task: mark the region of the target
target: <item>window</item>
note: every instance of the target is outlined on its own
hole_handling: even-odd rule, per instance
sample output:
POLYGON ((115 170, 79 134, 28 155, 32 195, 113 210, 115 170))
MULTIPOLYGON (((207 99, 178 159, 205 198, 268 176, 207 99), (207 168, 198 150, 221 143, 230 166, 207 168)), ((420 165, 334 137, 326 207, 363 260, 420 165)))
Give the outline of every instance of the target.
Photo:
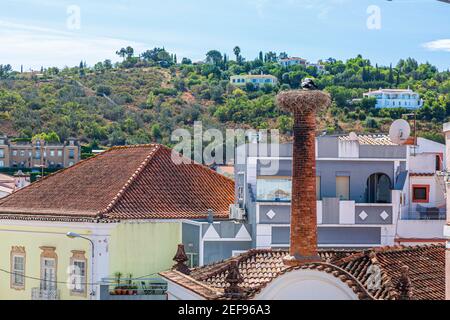
POLYGON ((418 203, 428 203, 429 201, 429 192, 430 186, 428 185, 413 185, 412 188, 412 194, 413 202, 418 203))
POLYGON ((436 171, 442 171, 442 160, 441 155, 436 155, 436 171))
POLYGON ((381 173, 371 174, 367 181, 366 194, 366 199, 368 203, 391 203, 391 181, 389 177, 385 174, 381 173))
POLYGON ((12 154, 13 156, 17 156, 17 150, 13 150, 12 154))
POLYGON ((0 149, 0 158, 4 158, 5 156, 4 149, 0 149))
POLYGON ((350 199, 350 193, 349 195, 350 187, 350 177, 348 176, 339 176, 337 177, 336 178, 336 197, 340 199, 345 201, 350 199))
POLYGON ((316 176, 316 198, 317 200, 321 200, 321 178, 320 176, 316 176))
POLYGON ((40 159, 41 158, 41 154, 40 150, 36 150, 35 155, 35 159, 40 159))
POLYGON ((55 151, 54 150, 50 150, 50 156, 53 157, 55 156, 55 151))
POLYGON ((70 159, 74 159, 75 155, 74 153, 74 149, 69 149, 69 157, 70 159))
POLYGON ((271 178, 259 178, 257 181, 257 201, 291 201, 291 179, 271 178))
POLYGON ((57 157, 62 157, 62 150, 58 150, 57 155, 59 156, 57 157))
POLYGON ((198 267, 199 265, 199 255, 198 253, 186 252, 186 254, 188 258, 187 264, 189 267, 190 268, 198 267))
POLYGON ((243 201, 244 197, 244 190, 242 186, 238 186, 237 190, 238 192, 238 199, 239 201, 243 201))
POLYGON ((23 150, 20 151, 20 155, 21 157, 25 156, 25 151, 23 150))
POLYGON ((46 291, 55 290, 56 288, 56 259, 52 258, 45 258, 40 262, 42 263, 41 268, 41 289, 46 291))
POLYGON ((87 291, 86 289, 87 285, 87 260, 85 256, 85 251, 73 250, 72 252, 72 256, 70 260, 70 271, 71 275, 70 280, 70 287, 71 295, 85 296, 87 291))
POLYGON ((57 282, 57 256, 55 250, 57 249, 54 247, 39 247, 42 251, 41 256, 41 274, 40 289, 49 292, 56 291, 57 285, 56 280, 57 282))
POLYGON ((4 161, 2 160, 0 160, 0 167, 4 167, 4 161))
POLYGON ((11 250, 11 279, 10 281, 12 289, 21 290, 25 290, 25 247, 13 246, 11 250))

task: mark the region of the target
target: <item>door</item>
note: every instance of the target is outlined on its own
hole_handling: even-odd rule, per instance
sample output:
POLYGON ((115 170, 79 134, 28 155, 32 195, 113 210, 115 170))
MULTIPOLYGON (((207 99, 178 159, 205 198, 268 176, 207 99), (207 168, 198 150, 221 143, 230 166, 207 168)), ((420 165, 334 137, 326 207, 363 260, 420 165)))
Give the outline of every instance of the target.
POLYGON ((350 177, 348 176, 339 176, 337 177, 336 178, 336 197, 340 199, 341 200, 348 200, 350 199, 349 195, 350 187, 350 177))

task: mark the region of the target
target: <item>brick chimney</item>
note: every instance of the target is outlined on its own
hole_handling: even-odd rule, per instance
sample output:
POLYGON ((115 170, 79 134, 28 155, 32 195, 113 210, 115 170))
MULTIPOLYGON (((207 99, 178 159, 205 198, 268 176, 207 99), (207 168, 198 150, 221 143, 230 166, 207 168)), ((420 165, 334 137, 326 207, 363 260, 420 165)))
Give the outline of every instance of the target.
POLYGON ((280 107, 285 110, 293 113, 294 119, 294 141, 293 148, 292 181, 291 217, 290 244, 290 255, 284 259, 285 265, 294 266, 307 262, 320 261, 317 246, 316 175, 315 142, 316 120, 316 112, 330 105, 330 99, 329 95, 321 91, 315 90, 304 90, 286 91, 281 93, 277 96, 277 100, 280 107))
MULTIPOLYGON (((450 216, 449 212, 450 204, 450 179, 449 175, 444 177, 446 186, 447 202, 446 204, 447 208, 447 224, 444 230, 444 235, 447 239, 446 248, 447 248, 446 253, 446 300, 450 300, 450 216)), ((445 123, 443 130, 445 135, 446 147, 446 157, 445 162, 446 166, 446 171, 449 172, 450 168, 450 123, 445 123)))

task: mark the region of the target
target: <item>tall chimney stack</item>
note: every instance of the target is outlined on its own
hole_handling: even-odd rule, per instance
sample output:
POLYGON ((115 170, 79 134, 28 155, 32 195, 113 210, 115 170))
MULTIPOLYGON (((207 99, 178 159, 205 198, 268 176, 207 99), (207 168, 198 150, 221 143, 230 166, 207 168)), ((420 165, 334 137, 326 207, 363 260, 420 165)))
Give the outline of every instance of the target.
MULTIPOLYGON (((444 176, 446 188, 446 194, 447 204, 446 202, 447 210, 447 223, 444 229, 444 235, 447 239, 446 248, 446 292, 446 300, 450 300, 450 215, 448 210, 450 207, 450 178, 446 175, 444 176)), ((445 171, 449 173, 450 167, 450 123, 445 123, 443 130, 445 135, 446 147, 446 151, 445 158, 446 156, 445 165, 445 171)))
POLYGON ((277 96, 277 100, 280 107, 285 110, 293 113, 294 119, 294 141, 293 148, 292 181, 291 217, 290 240, 290 255, 283 260, 286 265, 293 266, 308 262, 320 261, 317 246, 316 175, 315 142, 316 120, 316 112, 330 105, 331 101, 329 95, 321 91, 302 89, 304 90, 286 91, 281 93, 277 96))

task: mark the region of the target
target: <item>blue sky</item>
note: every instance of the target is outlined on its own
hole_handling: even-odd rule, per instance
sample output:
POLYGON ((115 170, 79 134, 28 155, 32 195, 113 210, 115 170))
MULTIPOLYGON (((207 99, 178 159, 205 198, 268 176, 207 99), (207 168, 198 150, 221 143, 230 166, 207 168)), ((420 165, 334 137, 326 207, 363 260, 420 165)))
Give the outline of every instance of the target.
POLYGON ((131 45, 139 52, 155 46, 165 46, 169 51, 177 53, 179 59, 186 56, 196 60, 203 59, 206 52, 212 48, 232 55, 233 46, 240 45, 243 55, 249 59, 256 57, 259 51, 284 51, 293 56, 301 56, 313 61, 330 57, 346 60, 360 53, 374 62, 385 65, 410 56, 422 62, 428 61, 443 69, 450 69, 450 5, 434 0, 323 0, 169 0, 160 1, 147 0, 2 0, 2 9, 0 13, 0 64, 11 63, 16 70, 23 64, 25 70, 37 69, 41 66, 74 66, 84 59, 90 65, 107 58, 119 60, 114 51, 123 46, 131 45), (366 24, 369 17, 368 7, 375 4, 380 10, 381 29, 369 29, 366 24), (73 4, 80 9, 80 29, 68 28, 67 22, 72 16, 66 12, 73 4))

